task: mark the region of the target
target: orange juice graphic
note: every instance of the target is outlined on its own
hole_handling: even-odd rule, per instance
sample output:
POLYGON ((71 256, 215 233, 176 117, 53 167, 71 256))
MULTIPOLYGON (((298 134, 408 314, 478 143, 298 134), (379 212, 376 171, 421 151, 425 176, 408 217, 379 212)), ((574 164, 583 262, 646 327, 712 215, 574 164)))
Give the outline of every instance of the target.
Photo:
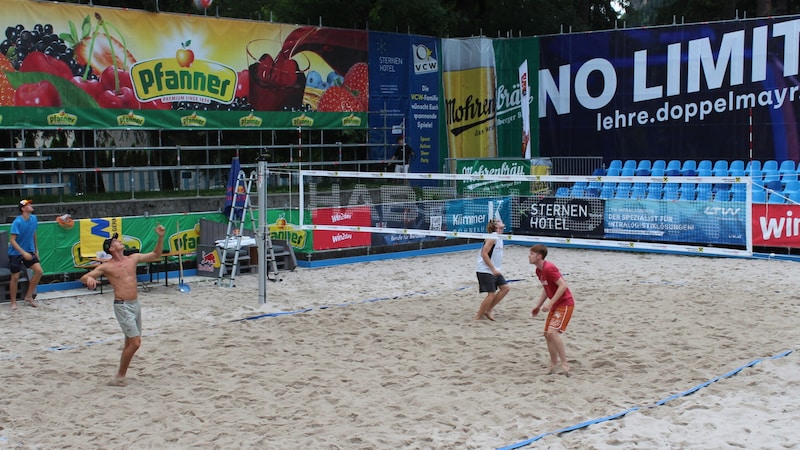
POLYGON ((443 60, 443 74, 449 158, 484 158, 497 156, 496 86, 495 60, 492 40, 487 38, 469 38, 467 39, 443 39, 442 48, 443 60))

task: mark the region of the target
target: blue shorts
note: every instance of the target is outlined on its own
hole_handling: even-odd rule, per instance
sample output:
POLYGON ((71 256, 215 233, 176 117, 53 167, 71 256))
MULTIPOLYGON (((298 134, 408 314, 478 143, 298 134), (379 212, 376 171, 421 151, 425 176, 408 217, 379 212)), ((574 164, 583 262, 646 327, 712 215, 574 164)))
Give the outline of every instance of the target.
POLYGON ((32 254, 32 258, 30 260, 26 260, 20 255, 9 255, 9 269, 12 274, 21 272, 21 266, 24 264, 26 268, 30 268, 41 261, 38 258, 35 254, 32 254))
POLYGON ((114 312, 123 332, 127 338, 133 338, 141 335, 141 308, 139 300, 130 301, 114 300, 114 312))

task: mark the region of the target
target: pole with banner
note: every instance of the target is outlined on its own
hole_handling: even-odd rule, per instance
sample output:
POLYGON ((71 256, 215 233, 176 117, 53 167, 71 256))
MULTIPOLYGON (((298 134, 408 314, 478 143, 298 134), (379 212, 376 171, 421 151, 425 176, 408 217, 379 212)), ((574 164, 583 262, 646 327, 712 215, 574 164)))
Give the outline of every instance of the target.
POLYGON ((530 128, 530 92, 528 66, 527 58, 519 67, 519 76, 521 96, 522 130, 522 156, 526 159, 531 159, 530 128))

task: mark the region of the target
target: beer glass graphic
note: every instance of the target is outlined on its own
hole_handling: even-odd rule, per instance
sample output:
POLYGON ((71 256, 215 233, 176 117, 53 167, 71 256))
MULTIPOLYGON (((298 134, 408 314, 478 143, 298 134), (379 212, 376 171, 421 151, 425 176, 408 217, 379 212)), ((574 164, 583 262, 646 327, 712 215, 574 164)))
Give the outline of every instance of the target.
POLYGON ((495 58, 492 39, 478 37, 465 39, 442 39, 443 74, 449 157, 454 158, 484 158, 497 156, 496 88, 495 58))

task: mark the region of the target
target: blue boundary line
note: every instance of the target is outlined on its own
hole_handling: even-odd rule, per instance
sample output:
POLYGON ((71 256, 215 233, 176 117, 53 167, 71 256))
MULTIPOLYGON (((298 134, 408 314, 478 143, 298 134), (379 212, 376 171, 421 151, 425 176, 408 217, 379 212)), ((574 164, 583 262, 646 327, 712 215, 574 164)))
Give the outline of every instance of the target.
POLYGON ((662 406, 668 402, 681 397, 687 396, 704 388, 715 382, 734 376, 746 368, 754 366, 766 359, 778 359, 787 356, 795 350, 791 349, 763 359, 756 359, 742 366, 728 372, 722 375, 711 379, 685 391, 672 395, 649 406, 636 406, 612 415, 590 420, 571 426, 557 430, 544 433, 529 439, 506 446, 497 448, 500 450, 509 450, 524 447, 551 435, 556 435, 587 427, 591 425, 620 418, 631 412, 646 408, 651 409, 660 406, 662 406))

